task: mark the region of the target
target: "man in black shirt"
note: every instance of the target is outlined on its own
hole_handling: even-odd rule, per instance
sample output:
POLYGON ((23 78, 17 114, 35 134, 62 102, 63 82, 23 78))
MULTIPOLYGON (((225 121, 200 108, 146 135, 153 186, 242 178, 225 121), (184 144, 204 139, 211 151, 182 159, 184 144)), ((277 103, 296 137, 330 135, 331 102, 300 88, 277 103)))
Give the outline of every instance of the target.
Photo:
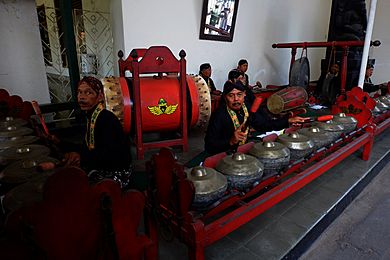
POLYGON ((128 142, 118 118, 111 112, 105 109, 103 103, 104 98, 103 91, 103 86, 100 80, 93 77, 85 77, 79 82, 77 96, 79 105, 82 111, 85 112, 87 123, 84 133, 84 137, 80 153, 76 152, 65 153, 65 163, 68 165, 78 165, 88 173, 94 172, 98 172, 101 178, 106 178, 121 179, 123 175, 129 174, 130 166, 131 162, 130 149, 128 142))
POLYGON ((199 74, 205 81, 209 87, 210 93, 212 93, 216 91, 216 88, 212 79, 211 78, 212 71, 211 66, 209 63, 205 63, 200 65, 199 74))
POLYGON ((245 73, 237 69, 232 69, 228 74, 228 81, 235 83, 240 82, 244 86, 245 94, 245 102, 246 102, 250 105, 252 104, 255 99, 255 96, 252 90, 246 85, 245 85, 247 81, 245 79, 245 73))
POLYGON ((367 92, 371 95, 370 96, 382 95, 386 95, 387 93, 387 83, 383 83, 378 85, 373 84, 371 78, 373 74, 374 70, 374 64, 370 63, 368 63, 366 69, 365 78, 363 87, 363 91, 367 92))
MULTIPOLYGON (((212 113, 207 130, 205 138, 205 150, 210 155, 228 151, 238 144, 240 145, 246 143, 249 129, 242 133, 243 122, 247 120, 250 108, 247 102, 245 102, 245 89, 242 83, 238 82, 235 83, 228 81, 224 84, 223 96, 225 103, 212 113)), ((294 124, 304 122, 305 118, 298 117, 288 118, 273 119, 262 109, 258 109, 256 113, 253 116, 250 127, 252 127, 257 131, 264 132, 272 130, 280 130, 289 127, 289 123, 294 124)))
MULTIPOLYGON (((246 73, 246 72, 248 69, 248 61, 245 59, 240 59, 238 63, 237 70, 238 70, 243 73, 245 79, 243 83, 246 88, 252 88, 255 86, 251 86, 249 82, 249 77, 246 73)), ((255 85, 256 87, 257 85, 260 89, 262 86, 261 84, 258 80, 255 85)))

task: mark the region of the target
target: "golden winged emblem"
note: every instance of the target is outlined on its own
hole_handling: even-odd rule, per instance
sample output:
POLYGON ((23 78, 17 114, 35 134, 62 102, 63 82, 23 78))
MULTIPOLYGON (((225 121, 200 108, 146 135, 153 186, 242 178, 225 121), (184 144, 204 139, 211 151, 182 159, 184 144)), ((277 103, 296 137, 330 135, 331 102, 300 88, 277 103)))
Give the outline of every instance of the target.
POLYGON ((168 105, 166 101, 162 98, 160 98, 160 99, 157 106, 148 106, 149 111, 154 115, 169 114, 171 114, 175 112, 177 108, 178 104, 174 105, 168 105))

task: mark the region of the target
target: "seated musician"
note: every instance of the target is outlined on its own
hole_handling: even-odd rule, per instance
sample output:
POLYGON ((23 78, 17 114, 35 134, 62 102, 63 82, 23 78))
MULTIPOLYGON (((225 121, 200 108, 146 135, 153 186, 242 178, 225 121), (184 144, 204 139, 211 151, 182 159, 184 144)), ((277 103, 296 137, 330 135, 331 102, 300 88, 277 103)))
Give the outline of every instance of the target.
POLYGON ((211 94, 220 94, 220 91, 217 90, 212 79, 211 80, 212 70, 211 65, 208 63, 200 64, 199 75, 204 79, 208 86, 211 94))
MULTIPOLYGON (((234 146, 244 144, 247 140, 249 127, 245 132, 241 131, 244 121, 248 118, 250 109, 248 102, 244 101, 246 96, 245 89, 242 83, 238 82, 235 83, 228 81, 224 84, 223 95, 225 103, 212 113, 207 130, 205 138, 205 149, 208 154, 211 155, 231 150, 234 146)), ((289 127, 289 124, 303 123, 306 118, 298 117, 273 119, 261 108, 259 108, 250 122, 250 127, 252 127, 257 131, 264 132, 272 130, 280 130, 289 127)))
POLYGON ((373 74, 374 70, 374 64, 369 62, 367 65, 365 74, 365 78, 363 88, 364 91, 369 93, 370 96, 386 95, 387 93, 387 85, 388 84, 384 83, 377 85, 373 84, 371 78, 373 74))
MULTIPOLYGON (((131 161, 130 148, 128 142, 118 118, 111 112, 105 109, 103 103, 103 86, 100 80, 93 77, 85 77, 79 81, 77 94, 78 102, 81 109, 85 114, 87 122, 84 132, 84 136, 81 150, 77 151, 73 151, 65 153, 64 158, 65 165, 70 166, 79 166, 88 173, 90 178, 94 181, 106 178, 111 178, 118 181, 122 187, 126 186, 129 182, 131 161)), ((64 150, 73 150, 68 147, 63 145, 64 150)))
POLYGON ((247 81, 246 82, 245 75, 247 75, 243 72, 237 69, 232 69, 228 74, 228 81, 229 81, 233 83, 241 82, 245 89, 245 102, 246 102, 250 105, 252 104, 255 99, 255 96, 253 92, 250 88, 245 85, 247 81))
POLYGON ((238 63, 237 70, 238 70, 244 74, 245 82, 244 80, 244 85, 246 88, 250 88, 250 89, 256 86, 260 88, 262 87, 261 83, 258 81, 255 82, 257 83, 253 86, 250 85, 249 81, 249 77, 246 73, 246 72, 248 69, 248 61, 245 59, 240 59, 238 63))

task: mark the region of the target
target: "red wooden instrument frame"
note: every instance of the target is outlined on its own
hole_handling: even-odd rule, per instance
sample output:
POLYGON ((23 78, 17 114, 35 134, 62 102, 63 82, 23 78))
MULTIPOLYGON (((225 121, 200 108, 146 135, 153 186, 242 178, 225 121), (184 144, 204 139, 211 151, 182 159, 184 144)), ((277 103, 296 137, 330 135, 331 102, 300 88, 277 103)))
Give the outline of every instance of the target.
MULTIPOLYGON (((148 190, 148 198, 147 207, 149 214, 156 214, 158 219, 170 228, 179 239, 188 245, 190 259, 204 259, 204 251, 205 247, 215 242, 273 206, 289 196, 340 162, 354 152, 363 147, 362 160, 368 160, 372 148, 375 128, 373 125, 369 124, 339 139, 326 148, 319 149, 309 158, 295 162, 279 175, 270 177, 261 182, 246 193, 230 192, 208 211, 201 213, 191 210, 191 203, 193 198, 194 187, 185 177, 184 168, 175 162, 174 156, 168 149, 161 149, 159 155, 155 155, 148 165, 151 179, 155 178, 157 188, 166 192, 156 193, 152 190, 148 190), (178 183, 177 193, 172 193, 173 183, 178 183), (224 215, 224 210, 236 207, 224 215), (286 179, 287 175, 292 177, 286 179)), ((218 154, 207 163, 210 167, 226 154, 218 154)), ((248 151, 253 144, 249 144, 241 148, 242 152, 248 151)))
MULTIPOLYGON (((291 71, 292 66, 295 60, 295 57, 297 52, 297 48, 302 48, 304 49, 316 47, 338 47, 343 49, 343 55, 341 63, 341 90, 340 92, 342 96, 345 96, 346 91, 347 67, 347 58, 350 47, 360 47, 364 46, 364 41, 334 41, 332 42, 307 42, 285 43, 281 43, 273 44, 271 48, 291 48, 291 56, 290 67, 289 71, 291 71)), ((374 42, 371 42, 371 45, 375 45, 374 42)))
POLYGON ((120 77, 125 77, 125 73, 128 69, 132 74, 133 88, 135 116, 134 122, 135 126, 135 144, 137 151, 137 159, 143 159, 145 150, 159 148, 169 146, 182 146, 184 151, 188 151, 187 107, 186 76, 186 62, 185 58, 186 54, 184 50, 181 50, 179 54, 181 60, 177 60, 170 50, 165 46, 153 46, 148 49, 133 49, 127 59, 123 61, 122 56, 119 60, 120 77), (141 107, 142 102, 140 92, 140 74, 154 74, 156 73, 160 74, 165 73, 179 73, 180 90, 181 118, 179 137, 178 138, 161 141, 144 142, 143 139, 142 118, 141 107))

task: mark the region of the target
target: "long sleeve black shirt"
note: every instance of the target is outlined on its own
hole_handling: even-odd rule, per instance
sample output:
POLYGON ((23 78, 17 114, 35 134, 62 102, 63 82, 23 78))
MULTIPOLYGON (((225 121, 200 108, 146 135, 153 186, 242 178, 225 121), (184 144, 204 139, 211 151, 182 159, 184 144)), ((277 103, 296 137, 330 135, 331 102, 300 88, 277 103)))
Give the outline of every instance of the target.
MULTIPOLYGON (((95 148, 91 150, 88 149, 85 138, 84 138, 80 155, 80 161, 81 167, 87 171, 94 170, 107 170, 109 171, 114 170, 129 169, 131 161, 129 141, 124 134, 123 129, 117 117, 111 112, 105 109, 100 112, 100 113, 96 120, 94 132, 95 144, 94 143, 95 148)), ((87 113, 87 119, 90 120, 92 112, 87 113)), ((84 130, 88 132, 88 129, 84 130)), ((83 136, 85 137, 85 132, 83 136)))
MULTIPOLYGON (((217 110, 212 113, 207 130, 205 138, 205 150, 210 154, 215 154, 227 151, 233 147, 228 143, 233 135, 235 130, 233 122, 228 112, 225 104, 222 104, 217 110)), ((257 131, 261 132, 265 132, 273 130, 280 130, 289 126, 287 118, 273 119, 266 111, 266 107, 262 107, 253 115, 251 122, 251 126, 257 131)), ((244 112, 242 108, 240 111, 236 112, 238 119, 241 125, 244 120, 244 112)), ((249 111, 249 107, 247 104, 248 109, 249 111)))

